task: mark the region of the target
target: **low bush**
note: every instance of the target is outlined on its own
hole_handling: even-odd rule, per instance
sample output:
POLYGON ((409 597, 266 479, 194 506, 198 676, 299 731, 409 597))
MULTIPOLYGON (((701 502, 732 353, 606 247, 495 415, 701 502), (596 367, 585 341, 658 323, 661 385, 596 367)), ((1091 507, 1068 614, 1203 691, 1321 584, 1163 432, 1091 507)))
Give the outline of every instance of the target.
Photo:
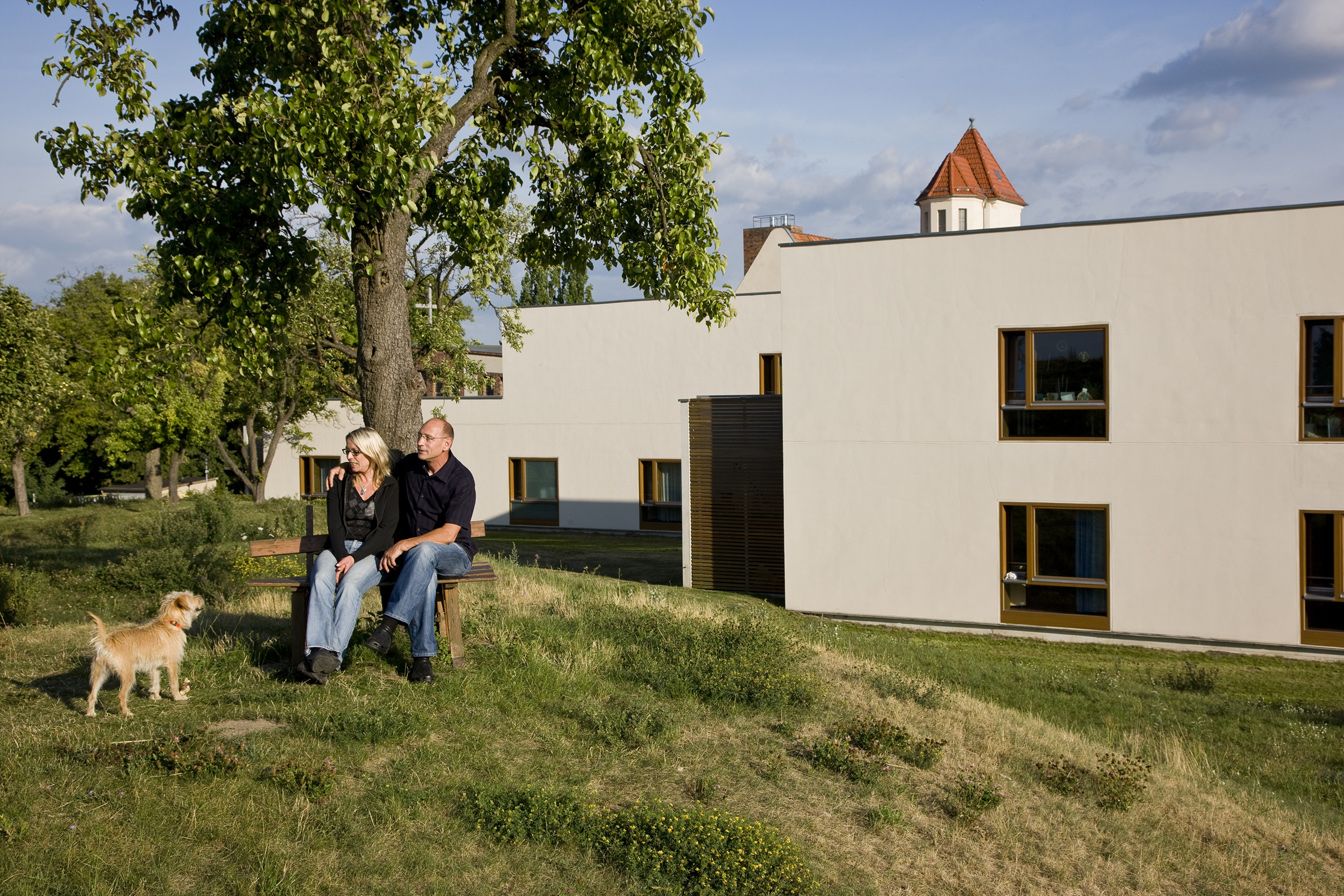
POLYGON ((1217 671, 1212 668, 1198 666, 1187 660, 1180 669, 1165 674, 1162 678, 1163 683, 1174 691, 1204 694, 1212 693, 1216 687, 1217 679, 1217 671))
POLYGON ((33 613, 36 602, 34 596, 36 581, 42 574, 34 572, 25 567, 12 564, 0 565, 0 625, 9 626, 28 624, 33 621, 33 613))
POLYGON ((1091 797, 1100 808, 1123 811, 1129 808, 1141 797, 1147 786, 1151 765, 1143 760, 1114 753, 1099 754, 1094 770, 1083 768, 1064 758, 1035 763, 1038 777, 1048 789, 1066 796, 1091 797))
POLYGON ((520 789, 480 789, 463 793, 458 805, 466 821, 504 842, 527 841, 583 849, 653 889, 695 893, 744 893, 785 896, 814 892, 816 886, 812 874, 793 843, 773 828, 707 808, 679 808, 658 800, 612 809, 579 802, 571 793, 539 788, 520 789))
POLYGON ((871 683, 878 695, 887 698, 893 697, 913 702, 926 708, 935 709, 945 706, 948 700, 948 693, 946 688, 938 682, 923 680, 891 671, 882 671, 872 676, 871 683))
POLYGON ((266 776, 278 785, 288 790, 306 795, 311 798, 326 796, 334 789, 336 770, 333 760, 325 759, 318 763, 289 760, 271 768, 266 776))
POLYGON ((1096 770, 1093 777, 1098 805, 1103 808, 1123 811, 1131 807, 1141 796, 1146 789, 1151 765, 1140 759, 1107 752, 1099 757, 1096 770))
POLYGON ((1042 761, 1035 763, 1039 778, 1047 788, 1062 795, 1074 795, 1080 792, 1085 784, 1087 772, 1067 759, 1062 757, 1055 760, 1042 761))
POLYGON ((803 651, 799 643, 760 617, 735 618, 724 622, 701 619, 679 619, 669 612, 658 610, 638 612, 611 610, 591 615, 590 620, 620 647, 618 670, 623 676, 668 697, 690 696, 711 704, 769 708, 812 705, 818 695, 815 680, 799 669, 803 651))
POLYGON ((177 774, 216 775, 236 772, 242 768, 245 747, 243 743, 221 742, 210 739, 202 732, 187 732, 183 730, 175 734, 166 734, 146 740, 102 743, 89 746, 65 746, 66 754, 79 761, 99 765, 120 765, 124 768, 145 768, 177 774))
POLYGON ((869 784, 875 783, 880 773, 889 769, 888 765, 879 757, 852 743, 848 737, 834 735, 815 739, 810 745, 808 756, 813 766, 838 773, 856 783, 869 784))
POLYGON ((969 820, 977 818, 986 811, 996 807, 1002 803, 1004 795, 1001 787, 990 774, 970 767, 959 768, 950 783, 945 806, 953 817, 969 820))
POLYGON ((670 726, 666 714, 656 702, 637 698, 611 697, 602 700, 583 700, 572 711, 573 716, 600 741, 611 746, 622 745, 630 747, 638 747, 662 738, 669 730, 670 726))

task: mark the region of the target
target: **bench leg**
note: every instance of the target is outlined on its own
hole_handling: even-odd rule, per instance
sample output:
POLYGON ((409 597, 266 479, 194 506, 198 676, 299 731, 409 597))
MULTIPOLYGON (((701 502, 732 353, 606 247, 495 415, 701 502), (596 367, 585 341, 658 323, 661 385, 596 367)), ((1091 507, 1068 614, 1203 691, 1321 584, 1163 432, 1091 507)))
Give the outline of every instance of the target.
POLYGON ((458 596, 456 583, 439 583, 436 597, 436 614, 440 636, 449 638, 452 663, 454 667, 461 667, 464 662, 465 654, 462 638, 458 596))
POLYGON ((295 668, 302 662, 306 654, 306 633, 310 592, 309 586, 304 585, 295 588, 291 594, 291 662, 295 668))

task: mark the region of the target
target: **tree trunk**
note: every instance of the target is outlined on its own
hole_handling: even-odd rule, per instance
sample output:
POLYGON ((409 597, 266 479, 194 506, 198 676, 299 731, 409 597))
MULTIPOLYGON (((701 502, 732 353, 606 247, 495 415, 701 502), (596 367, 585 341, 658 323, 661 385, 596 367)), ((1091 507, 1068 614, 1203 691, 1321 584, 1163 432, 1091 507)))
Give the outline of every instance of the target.
POLYGON ((22 517, 28 515, 30 511, 27 497, 25 467, 21 450, 16 450, 12 462, 12 476, 19 516, 22 517))
POLYGON ((183 458, 183 452, 179 451, 170 452, 168 483, 168 502, 171 507, 177 505, 179 499, 178 490, 180 465, 183 458))
POLYGON ((415 367, 406 288, 405 256, 410 227, 410 215, 395 211, 378 220, 358 216, 352 234, 354 287, 359 338, 357 371, 365 424, 377 430, 390 447, 409 453, 415 450, 417 433, 422 421, 421 401, 425 383, 415 367))
POLYGON ((155 448, 145 453, 145 469, 146 497, 150 500, 158 500, 162 497, 163 489, 161 463, 161 448, 155 448))

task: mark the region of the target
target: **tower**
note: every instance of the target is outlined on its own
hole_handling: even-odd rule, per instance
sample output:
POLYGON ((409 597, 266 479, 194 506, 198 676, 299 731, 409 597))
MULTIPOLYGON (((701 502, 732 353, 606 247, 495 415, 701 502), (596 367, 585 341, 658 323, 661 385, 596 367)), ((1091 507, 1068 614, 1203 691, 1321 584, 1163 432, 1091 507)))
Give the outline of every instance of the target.
POLYGON ((1002 169, 978 131, 971 118, 969 127, 952 153, 946 156, 932 179, 915 201, 921 210, 920 233, 974 230, 1021 226, 1021 209, 1027 205, 1003 173, 1002 169))

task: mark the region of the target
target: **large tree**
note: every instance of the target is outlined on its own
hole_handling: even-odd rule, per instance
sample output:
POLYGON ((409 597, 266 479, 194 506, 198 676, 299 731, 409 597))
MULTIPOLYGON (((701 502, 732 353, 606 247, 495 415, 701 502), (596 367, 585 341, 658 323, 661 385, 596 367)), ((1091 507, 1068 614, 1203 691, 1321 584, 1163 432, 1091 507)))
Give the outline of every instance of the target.
POLYGON ((515 305, 520 307, 548 305, 579 304, 592 303, 592 286, 588 283, 587 269, 582 268, 575 270, 557 267, 528 266, 523 275, 515 305))
POLYGON ((69 391, 63 376, 64 356, 51 327, 48 309, 34 306, 29 298, 14 287, 6 285, 0 274, 0 450, 10 462, 17 505, 20 517, 29 513, 24 461, 49 433, 49 429, 69 391))
POLYGON ((729 289, 714 284, 724 267, 711 214, 715 203, 706 175, 717 138, 693 129, 705 90, 692 64, 700 49, 695 36, 710 14, 694 0, 244 0, 211 0, 198 36, 205 56, 192 71, 205 85, 199 94, 153 104, 145 54, 132 42, 177 16, 162 0, 139 0, 123 14, 96 0, 29 0, 46 14, 82 9, 85 15, 66 32, 66 55, 44 66, 63 82, 75 78, 116 96, 119 122, 100 133, 71 124, 42 135, 57 168, 80 175, 85 196, 105 197, 114 185, 130 186, 129 213, 156 220, 164 276, 175 295, 199 301, 235 338, 263 340, 283 327, 291 297, 309 283, 318 264, 313 238, 300 216, 320 212, 351 245, 358 330, 358 377, 365 418, 399 448, 413 447, 424 383, 416 368, 407 301, 406 248, 414 227, 424 224, 445 235, 464 266, 501 253, 498 212, 523 180, 536 198, 532 225, 519 250, 524 262, 575 268, 599 259, 642 293, 687 310, 702 322, 725 322, 732 314, 729 289))

